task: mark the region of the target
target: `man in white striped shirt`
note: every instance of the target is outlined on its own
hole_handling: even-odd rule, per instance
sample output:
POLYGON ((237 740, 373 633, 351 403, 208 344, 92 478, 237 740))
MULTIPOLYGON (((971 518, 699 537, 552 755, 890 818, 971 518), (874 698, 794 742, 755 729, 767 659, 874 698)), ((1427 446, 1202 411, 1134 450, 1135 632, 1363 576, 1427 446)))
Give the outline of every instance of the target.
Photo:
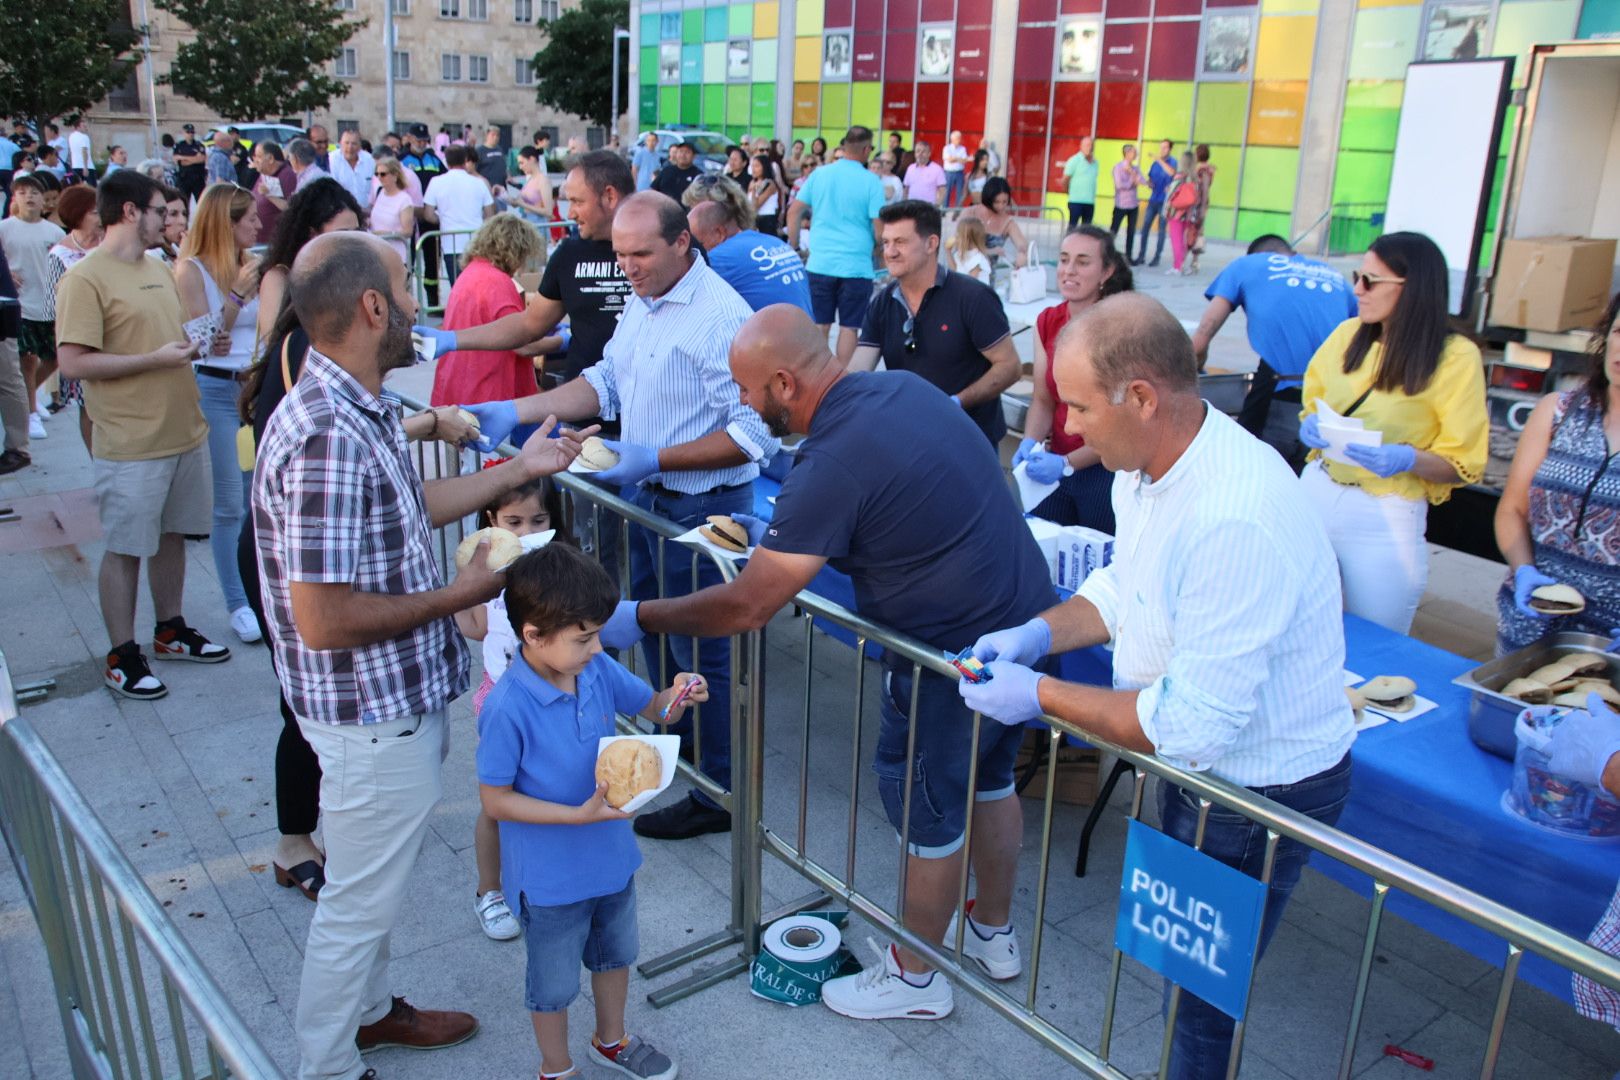
MULTIPOLYGON (((1121 746, 1157 755, 1183 770, 1208 772, 1332 825, 1348 795, 1353 718, 1344 693, 1342 607, 1337 565, 1320 521, 1312 518, 1290 469, 1273 451, 1198 397, 1195 359, 1188 335, 1162 304, 1129 292, 1105 300, 1064 330, 1054 352, 1059 395, 1069 406, 1069 424, 1116 474, 1112 498, 1118 522, 1114 563, 1088 577, 1075 597, 1021 626, 983 636, 973 654, 990 665, 991 681, 959 687, 969 706, 1006 723, 1019 723, 1049 712, 1121 746), (1046 654, 1105 643, 1114 645, 1114 689, 1084 686, 1042 676, 1028 667, 1046 654)), ((1186 992, 1176 1020, 1170 1076, 1180 1079, 1225 1076, 1233 1020, 1186 992)), ((1203 851, 1258 877, 1265 848, 1264 828, 1219 810, 1209 816, 1203 851)), ((1261 937, 1264 950, 1309 854, 1286 839, 1279 844, 1261 937)), ((1198 824, 1197 799, 1168 782, 1158 789, 1163 831, 1191 844, 1198 824)))

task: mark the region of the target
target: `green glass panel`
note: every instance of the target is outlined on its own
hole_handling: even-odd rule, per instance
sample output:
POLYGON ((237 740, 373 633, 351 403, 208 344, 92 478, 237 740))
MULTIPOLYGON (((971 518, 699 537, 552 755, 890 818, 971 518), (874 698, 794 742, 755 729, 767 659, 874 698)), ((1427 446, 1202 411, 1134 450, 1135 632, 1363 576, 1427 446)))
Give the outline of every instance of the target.
POLYGON ((1340 141, 1341 149, 1374 150, 1392 150, 1395 143, 1405 82, 1395 81, 1354 81, 1347 87, 1340 141))
POLYGON ((792 136, 789 142, 790 149, 792 140, 802 140, 805 144, 807 149, 812 141, 820 134, 816 129, 807 127, 796 127, 792 129, 792 136))
POLYGON ((1501 4, 1498 11, 1490 56, 1515 56, 1514 86, 1525 86, 1528 69, 1527 55, 1531 44, 1562 41, 1574 36, 1581 7, 1580 0, 1521 0, 1517 2, 1501 4))
POLYGON ((1247 117, 1248 86, 1243 83, 1204 83, 1199 87, 1193 137, 1200 142, 1237 144, 1243 140, 1247 117))
MULTIPOLYGON (((830 83, 822 86, 822 110, 820 120, 824 130, 828 128, 847 128, 849 124, 850 106, 850 85, 846 83, 830 83)), ((828 138, 829 146, 833 144, 835 140, 828 138)))
MULTIPOLYGON (((1159 81, 1147 84, 1143 130, 1144 140, 1152 144, 1167 137, 1174 141, 1178 151, 1182 150, 1192 128, 1194 83, 1159 81)), ((1207 89, 1216 84, 1206 84, 1207 89)))
POLYGON ((744 125, 726 125, 723 132, 732 143, 738 142, 742 137, 748 133, 748 128, 744 125))
POLYGON ((746 84, 738 84, 726 87, 726 119, 729 124, 737 124, 745 127, 751 122, 750 97, 750 87, 746 84))
POLYGON ((702 46, 703 82, 708 83, 721 83, 725 82, 726 60, 726 42, 710 42, 702 46))
POLYGON ((702 82, 703 62, 703 44, 682 44, 681 49, 681 66, 680 81, 684 84, 696 84, 702 82))
POLYGON ((658 89, 657 121, 661 126, 680 122, 680 86, 665 86, 658 89))
POLYGON ((755 78, 767 78, 774 79, 777 73, 778 43, 775 38, 769 39, 756 39, 753 46, 752 57, 752 71, 755 78))
POLYGON ((746 3, 730 4, 728 11, 728 37, 752 37, 754 19, 752 4, 746 3))
POLYGON ((1209 162, 1216 170, 1212 184, 1210 197, 1212 206, 1229 207, 1236 205, 1239 168, 1242 157, 1241 147, 1211 144, 1209 162))
POLYGON ((1505 111, 1501 138, 1498 150, 1499 155, 1503 156, 1510 155, 1512 151, 1514 132, 1514 126, 1518 119, 1520 106, 1516 104, 1510 104, 1505 111))
POLYGON ((658 119, 657 113, 658 105, 658 88, 655 86, 641 85, 639 96, 639 123, 643 128, 656 126, 658 119))
POLYGON ((1208 213, 1205 224, 1205 236, 1210 239, 1229 240, 1234 237, 1236 211, 1230 208, 1212 207, 1208 213))
POLYGON ((1586 0, 1576 33, 1577 38, 1611 37, 1620 36, 1620 0, 1586 0))
POLYGON ((775 122, 776 87, 773 83, 753 83, 750 95, 751 109, 750 124, 763 133, 769 133, 774 129, 775 122))
POLYGON ((659 14, 655 13, 644 13, 640 20, 640 39, 643 43, 650 42, 656 43, 660 37, 659 14))
POLYGON ((724 41, 729 33, 729 8, 725 6, 717 6, 704 9, 704 40, 708 42, 724 41))
POLYGON ((725 96, 726 87, 722 84, 705 84, 702 88, 702 105, 701 122, 708 127, 721 127, 726 119, 725 107, 726 103, 725 96))
POLYGON ((1097 189, 1099 214, 1103 200, 1111 200, 1115 190, 1112 175, 1113 166, 1122 159, 1122 147, 1127 144, 1124 140, 1108 139, 1095 139, 1094 154, 1099 164, 1098 185, 1097 189))
POLYGON ((1286 215, 1293 205, 1298 179, 1300 151, 1294 148, 1262 147, 1248 147, 1245 155, 1241 190, 1238 201, 1239 206, 1245 210, 1272 211, 1286 215))
POLYGON ((639 82, 643 85, 656 85, 658 77, 659 48, 655 46, 643 46, 639 52, 639 82))
POLYGON ((682 12, 682 28, 681 39, 683 43, 696 44, 703 42, 704 15, 702 9, 693 9, 682 12))
POLYGON ((1236 219, 1236 241, 1241 244, 1247 244, 1263 234, 1274 234, 1286 237, 1291 234, 1291 215, 1287 213, 1239 210, 1236 219))
POLYGON ((866 126, 875 130, 881 123, 881 110, 882 84, 875 82, 861 82, 852 84, 851 93, 851 123, 866 126))
POLYGON ((1404 79, 1407 65, 1417 58, 1423 8, 1419 6, 1408 7, 1364 8, 1357 12, 1350 56, 1349 77, 1353 80, 1373 80, 1404 79))
POLYGON ((1375 205, 1381 208, 1387 200, 1392 168, 1392 152, 1342 151, 1338 155, 1335 172, 1333 202, 1336 207, 1341 204, 1361 206, 1375 205))
POLYGON ((701 125, 701 93, 704 88, 700 85, 687 84, 680 87, 680 102, 679 123, 693 125, 701 125))

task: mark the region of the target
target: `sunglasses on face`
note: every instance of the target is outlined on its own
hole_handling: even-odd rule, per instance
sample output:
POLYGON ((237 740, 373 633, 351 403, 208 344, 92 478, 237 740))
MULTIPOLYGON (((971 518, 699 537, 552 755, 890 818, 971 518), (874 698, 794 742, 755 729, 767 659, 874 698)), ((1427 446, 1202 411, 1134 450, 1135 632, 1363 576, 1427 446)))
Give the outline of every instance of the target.
POLYGON ((1404 284, 1407 279, 1403 277, 1369 274, 1354 270, 1349 277, 1353 287, 1363 287, 1369 291, 1378 285, 1385 283, 1404 284))

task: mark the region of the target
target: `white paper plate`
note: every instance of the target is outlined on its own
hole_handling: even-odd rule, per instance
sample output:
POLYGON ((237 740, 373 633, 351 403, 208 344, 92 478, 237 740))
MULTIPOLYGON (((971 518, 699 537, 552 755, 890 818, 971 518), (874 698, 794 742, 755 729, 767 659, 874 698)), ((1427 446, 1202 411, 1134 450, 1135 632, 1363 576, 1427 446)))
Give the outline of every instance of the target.
POLYGON ((610 743, 627 739, 637 740, 651 745, 660 754, 662 769, 659 784, 656 789, 645 791, 632 798, 622 809, 626 813, 634 813, 655 799, 671 785, 675 777, 680 751, 680 737, 676 735, 630 735, 599 738, 598 757, 610 743))
POLYGON ((580 458, 576 457, 568 466, 567 471, 576 474, 593 474, 604 470, 593 468, 583 462, 580 458))
POLYGON ((751 545, 745 552, 737 552, 721 547, 700 534, 699 527, 691 530, 674 538, 676 542, 682 543, 703 548, 718 555, 734 562, 748 558, 754 549, 751 545))

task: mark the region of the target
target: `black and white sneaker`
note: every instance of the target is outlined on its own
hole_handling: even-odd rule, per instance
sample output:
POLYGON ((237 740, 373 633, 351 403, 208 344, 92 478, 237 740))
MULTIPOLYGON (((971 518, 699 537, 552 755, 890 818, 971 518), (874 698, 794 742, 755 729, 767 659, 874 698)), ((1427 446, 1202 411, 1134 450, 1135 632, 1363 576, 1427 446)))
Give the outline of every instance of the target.
POLYGON ((216 663, 228 660, 232 654, 227 647, 211 642, 193 628, 186 625, 182 617, 176 617, 156 626, 154 638, 154 657, 159 660, 181 660, 204 663, 216 663))
POLYGON ((150 700, 167 696, 168 688, 151 673, 146 658, 134 642, 127 642, 108 653, 104 680, 109 689, 123 696, 139 700, 150 700))

